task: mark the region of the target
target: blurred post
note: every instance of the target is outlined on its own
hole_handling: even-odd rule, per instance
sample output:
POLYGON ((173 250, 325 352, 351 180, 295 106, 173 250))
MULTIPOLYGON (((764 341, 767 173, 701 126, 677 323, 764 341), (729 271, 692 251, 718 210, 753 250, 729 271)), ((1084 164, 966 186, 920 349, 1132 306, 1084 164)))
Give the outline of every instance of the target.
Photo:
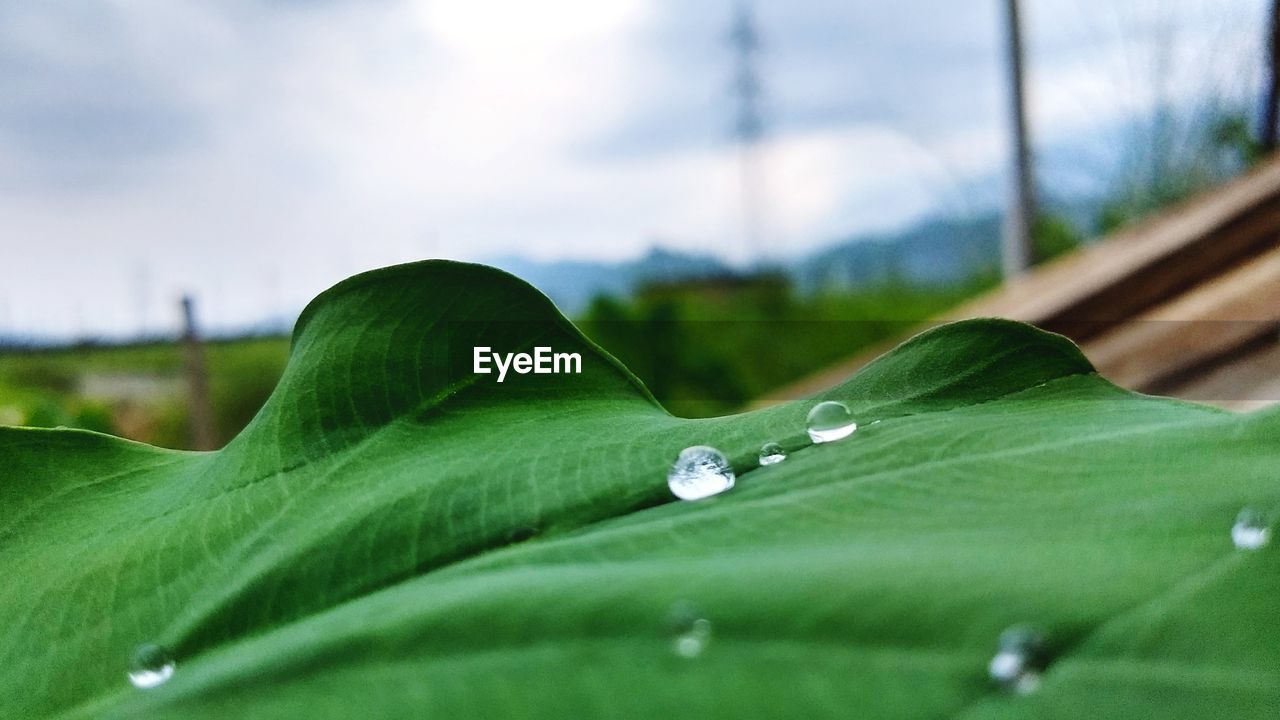
POLYGON ((1267 48, 1267 67, 1269 74, 1268 85, 1260 137, 1260 145, 1264 154, 1273 152, 1276 147, 1278 114, 1280 110, 1280 0, 1276 0, 1272 3, 1267 48))
POLYGON ((1030 144, 1027 127, 1021 23, 1019 13, 1019 0, 1007 0, 1007 17, 1013 141, 1013 158, 1011 195, 1003 229, 1002 266, 1006 281, 1023 274, 1032 263, 1032 227, 1035 216, 1034 182, 1030 144))
POLYGON ((194 299, 188 295, 182 298, 181 303, 183 318, 183 343, 185 347, 186 372, 190 406, 189 412, 191 435, 191 449, 200 450, 209 450, 216 449, 216 444, 210 400, 208 376, 205 362, 204 351, 195 320, 194 299))

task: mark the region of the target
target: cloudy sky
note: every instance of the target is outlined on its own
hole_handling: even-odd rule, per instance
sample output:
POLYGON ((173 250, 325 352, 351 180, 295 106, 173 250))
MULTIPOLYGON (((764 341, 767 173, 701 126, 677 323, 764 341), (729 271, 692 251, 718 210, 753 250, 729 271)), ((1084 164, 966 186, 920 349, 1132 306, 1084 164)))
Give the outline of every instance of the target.
MULTIPOLYGON (((486 0, 256 1, 108 0, 67 3, 0 1, 0 333, 125 333, 173 326, 175 296, 194 291, 209 325, 228 327, 274 313, 289 314, 335 280, 371 267, 429 257, 477 260, 515 254, 538 258, 625 259, 656 245, 746 259, 740 233, 727 34, 732 0, 541 0, 536 3, 486 0)), ((757 0, 767 139, 761 153, 766 237, 772 253, 791 257, 852 233, 900 226, 929 213, 971 211, 975 187, 1001 177, 1006 160, 1002 2, 757 0)), ((1038 145, 1077 147, 1087 175, 1090 141, 1106 157, 1122 139, 1107 133, 1165 100, 1179 107, 1258 92, 1265 13, 1263 0, 1024 0, 1030 58, 1033 132, 1038 145)))

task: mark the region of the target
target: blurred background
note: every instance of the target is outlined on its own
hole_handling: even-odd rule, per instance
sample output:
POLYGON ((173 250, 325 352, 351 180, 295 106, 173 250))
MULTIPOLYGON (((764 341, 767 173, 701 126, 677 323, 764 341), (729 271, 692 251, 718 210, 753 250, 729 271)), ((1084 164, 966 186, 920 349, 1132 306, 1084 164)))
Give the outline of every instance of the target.
POLYGON ((592 337, 627 363, 676 415, 713 415, 809 391, 857 368, 868 354, 936 317, 994 313, 1036 322, 1081 341, 1103 370, 1169 354, 1170 322, 1196 322, 1199 355, 1128 386, 1173 393, 1195 379, 1203 398, 1227 404, 1270 402, 1280 279, 1274 257, 1280 180, 1266 158, 1275 141, 1276 3, 1259 0, 904 0, 894 3, 766 0, 684 3, 667 0, 436 0, 0 2, 0 424, 85 427, 175 448, 220 447, 254 415, 285 366, 291 324, 308 300, 343 277, 384 265, 436 257, 497 264, 541 288, 592 337), (1247 355, 1253 385, 1220 375, 1247 355))

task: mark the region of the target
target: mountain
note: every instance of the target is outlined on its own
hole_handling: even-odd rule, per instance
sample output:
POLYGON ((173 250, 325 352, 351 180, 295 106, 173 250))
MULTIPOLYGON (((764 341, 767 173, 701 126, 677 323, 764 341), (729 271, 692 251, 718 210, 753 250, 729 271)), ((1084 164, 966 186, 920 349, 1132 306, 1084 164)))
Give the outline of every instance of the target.
POLYGON ((959 282, 979 272, 998 266, 1001 220, 998 214, 990 212, 962 218, 930 218, 897 232, 854 236, 810 255, 791 265, 786 271, 801 292, 811 292, 828 287, 852 287, 896 280, 927 285, 959 282))
POLYGON ((709 278, 733 273, 727 265, 712 255, 683 253, 660 248, 654 248, 639 259, 615 263, 582 261, 560 261, 542 262, 511 256, 492 259, 489 263, 523 279, 541 290, 566 314, 575 314, 584 310, 593 298, 599 295, 625 296, 630 294, 638 287, 649 282, 709 278))
MULTIPOLYGON (((802 293, 830 287, 851 287, 897 280, 926 285, 957 282, 999 264, 1000 217, 995 211, 962 218, 931 218, 897 232, 852 236, 797 260, 784 262, 781 270, 802 293)), ((655 247, 640 259, 615 263, 565 260, 541 262, 508 255, 489 262, 522 278, 544 292, 568 315, 579 313, 598 295, 627 296, 648 282, 706 279, 738 274, 714 255, 683 253, 655 247)))

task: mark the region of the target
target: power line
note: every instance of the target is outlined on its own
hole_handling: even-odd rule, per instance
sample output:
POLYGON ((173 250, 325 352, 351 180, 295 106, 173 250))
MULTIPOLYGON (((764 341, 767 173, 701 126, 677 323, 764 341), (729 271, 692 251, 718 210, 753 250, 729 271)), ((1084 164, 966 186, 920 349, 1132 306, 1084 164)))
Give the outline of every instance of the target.
POLYGON ((729 34, 729 43, 734 55, 732 91, 736 101, 733 129, 734 140, 739 149, 740 198, 742 217, 742 233, 744 249, 748 255, 758 257, 763 249, 763 195, 759 173, 759 148, 764 129, 761 107, 763 93, 757 63, 762 44, 749 2, 740 2, 736 4, 729 34))

